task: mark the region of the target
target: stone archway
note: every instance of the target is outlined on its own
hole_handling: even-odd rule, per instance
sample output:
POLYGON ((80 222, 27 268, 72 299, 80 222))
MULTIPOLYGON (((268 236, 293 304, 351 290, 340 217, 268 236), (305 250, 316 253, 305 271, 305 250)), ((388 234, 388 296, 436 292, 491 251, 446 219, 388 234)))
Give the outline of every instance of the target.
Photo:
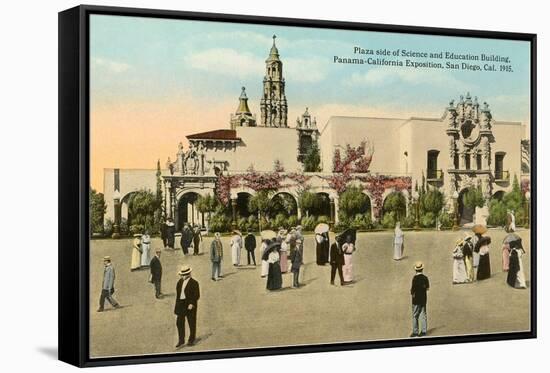
POLYGON ((458 205, 459 221, 461 226, 467 224, 472 223, 474 219, 474 216, 475 210, 467 207, 466 205, 465 207, 464 199, 466 194, 469 190, 469 188, 464 188, 459 194, 458 201, 458 205))
POLYGON ((296 197, 290 193, 286 192, 278 192, 273 195, 271 199, 274 204, 274 209, 277 210, 277 213, 284 213, 287 217, 292 216, 298 216, 298 203, 296 197))
POLYGON ((137 192, 138 191, 133 191, 128 193, 122 197, 120 201, 121 213, 121 224, 124 220, 127 227, 127 228, 130 227, 132 218, 130 212, 130 204, 132 196, 136 194, 137 192))
POLYGON ((192 225, 198 224, 204 227, 204 218, 203 214, 199 212, 196 208, 196 203, 199 197, 199 194, 195 192, 185 192, 178 198, 176 210, 175 219, 176 230, 179 231, 183 228, 184 223, 188 223, 192 225))

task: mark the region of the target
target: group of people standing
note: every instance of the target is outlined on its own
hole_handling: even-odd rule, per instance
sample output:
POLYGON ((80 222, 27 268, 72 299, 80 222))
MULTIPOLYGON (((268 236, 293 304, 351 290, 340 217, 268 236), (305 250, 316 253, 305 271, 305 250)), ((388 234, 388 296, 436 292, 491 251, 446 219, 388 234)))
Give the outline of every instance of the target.
MULTIPOLYGON (((453 284, 469 283, 489 279, 491 276, 490 250, 491 238, 486 235, 487 229, 484 225, 475 225, 473 228, 474 235, 465 234, 464 238, 457 240, 456 245, 453 251, 453 284)), ((504 239, 502 245, 502 270, 508 273, 507 278, 507 282, 511 287, 518 288, 526 288, 525 276, 523 270, 522 256, 525 254, 521 239, 514 231, 513 227, 507 226, 508 233, 504 239)))
MULTIPOLYGON (((184 255, 189 255, 191 247, 193 250, 193 255, 199 255, 202 239, 201 228, 198 224, 192 225, 185 223, 184 224, 181 232, 180 245, 184 255)), ((160 229, 161 237, 165 249, 175 249, 175 242, 176 228, 172 218, 167 218, 166 222, 162 224, 160 229)))
POLYGON ((130 267, 131 271, 140 270, 138 269, 149 267, 151 259, 151 238, 148 231, 146 231, 142 234, 136 233, 134 236, 132 248, 131 264, 130 267))

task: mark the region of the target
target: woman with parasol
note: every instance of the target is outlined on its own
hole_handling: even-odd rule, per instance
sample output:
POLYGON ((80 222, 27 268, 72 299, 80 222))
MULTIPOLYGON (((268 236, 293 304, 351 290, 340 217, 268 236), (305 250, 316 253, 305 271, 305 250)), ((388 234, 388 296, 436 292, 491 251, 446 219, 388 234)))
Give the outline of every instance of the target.
POLYGON ((261 278, 268 276, 269 264, 266 256, 268 253, 268 248, 272 241, 274 241, 276 237, 276 233, 271 230, 265 230, 260 233, 262 242, 260 247, 261 269, 261 278))
POLYGON ((492 240, 487 236, 483 236, 487 231, 486 227, 477 223, 472 229, 475 234, 477 239, 475 243, 474 250, 474 268, 475 266, 476 252, 478 259, 477 274, 476 276, 477 280, 482 280, 487 279, 491 277, 490 259, 489 252, 489 246, 492 240))
POLYGON ((275 242, 273 242, 269 245, 267 250, 262 259, 268 263, 269 267, 268 271, 266 289, 272 291, 281 289, 282 285, 282 277, 280 263, 280 256, 279 252, 280 250, 281 244, 275 240, 275 242))
POLYGON ((452 254, 453 254, 453 284, 459 284, 469 282, 468 276, 465 263, 465 257, 463 249, 466 243, 464 239, 458 239, 452 254))
POLYGON ((523 268, 522 258, 525 253, 522 243, 522 239, 518 237, 518 239, 509 242, 510 252, 509 265, 509 269, 507 277, 507 281, 508 285, 515 288, 524 289, 527 287, 524 273, 523 268))
POLYGON ((322 265, 322 266, 326 265, 329 261, 329 249, 330 245, 329 240, 329 225, 325 223, 319 223, 315 228, 314 233, 315 231, 316 247, 316 261, 317 265, 322 265))

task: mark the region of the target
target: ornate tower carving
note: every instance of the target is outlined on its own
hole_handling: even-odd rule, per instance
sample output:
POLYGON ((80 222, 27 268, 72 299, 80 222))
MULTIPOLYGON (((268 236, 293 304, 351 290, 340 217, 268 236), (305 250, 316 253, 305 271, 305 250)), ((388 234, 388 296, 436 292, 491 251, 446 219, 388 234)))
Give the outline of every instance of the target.
POLYGON ((231 122, 231 129, 234 129, 239 126, 248 127, 256 127, 256 117, 251 112, 248 106, 248 99, 245 91, 245 87, 242 87, 242 91, 239 100, 239 104, 237 109, 235 113, 231 115, 230 124, 231 122))
POLYGON ((449 171, 454 189, 458 191, 475 184, 481 186, 485 195, 490 196, 492 187, 491 156, 491 145, 494 141, 492 130, 492 115, 486 102, 481 109, 476 96, 472 99, 471 94, 467 93, 466 97, 462 96, 456 106, 452 100, 447 108, 445 116, 446 132, 449 137, 449 171))
POLYGON ((296 129, 298 133, 298 154, 297 159, 299 162, 303 162, 305 156, 313 144, 317 143, 319 136, 319 132, 316 123, 316 119, 311 117, 307 107, 305 111, 302 115, 301 118, 297 118, 296 123, 296 129))
POLYGON ((266 74, 263 81, 263 93, 260 105, 261 107, 261 125, 269 127, 288 127, 287 122, 287 102, 285 92, 285 81, 283 75, 283 65, 279 57, 278 50, 275 43, 276 36, 274 34, 273 39, 273 44, 266 62, 266 74))

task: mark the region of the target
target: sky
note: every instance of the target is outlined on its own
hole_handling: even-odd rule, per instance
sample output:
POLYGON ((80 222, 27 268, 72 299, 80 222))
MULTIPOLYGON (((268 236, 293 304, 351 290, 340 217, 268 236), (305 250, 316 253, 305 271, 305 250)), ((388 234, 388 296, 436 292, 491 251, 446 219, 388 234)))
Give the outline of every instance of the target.
POLYGON ((275 35, 285 77, 289 126, 294 126, 296 119, 308 107, 321 129, 329 118, 336 115, 405 118, 413 116, 428 117, 441 117, 449 101, 469 92, 481 102, 488 102, 495 119, 529 123, 530 79, 529 42, 450 37, 262 25, 99 15, 92 15, 90 21, 90 78, 91 182, 94 189, 103 191, 103 168, 154 169, 159 158, 163 167, 168 157, 174 160, 179 141, 186 144, 185 136, 193 133, 229 127, 230 114, 236 110, 242 86, 246 87, 250 110, 259 116, 262 81, 265 74, 265 63, 275 35), (446 51, 463 54, 492 54, 509 57, 513 72, 493 72, 439 69, 414 69, 405 67, 341 64, 334 64, 334 56, 353 58, 364 57, 353 53, 355 46, 375 50, 380 49, 431 52, 446 51))

